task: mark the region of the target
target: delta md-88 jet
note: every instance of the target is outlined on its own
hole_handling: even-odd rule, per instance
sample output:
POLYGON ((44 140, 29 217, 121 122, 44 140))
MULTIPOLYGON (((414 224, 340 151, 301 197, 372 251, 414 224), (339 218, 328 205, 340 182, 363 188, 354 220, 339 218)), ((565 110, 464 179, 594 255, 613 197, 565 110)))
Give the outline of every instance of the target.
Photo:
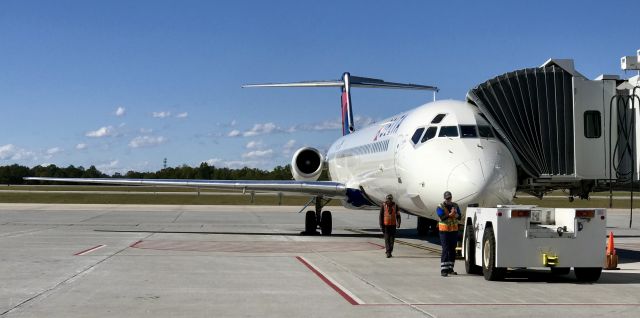
POLYGON ((226 189, 309 194, 312 198, 308 205, 314 204, 315 210, 306 211, 305 232, 314 234, 318 226, 324 236, 332 233, 332 217, 330 211, 321 211, 329 200, 338 199, 348 208, 377 208, 390 193, 403 211, 418 216, 418 232, 425 233, 433 230, 437 223, 436 207, 442 202, 442 194, 449 190, 463 210, 467 206, 493 207, 511 202, 517 187, 517 172, 514 159, 505 145, 496 137, 492 128, 476 106, 461 101, 445 100, 431 102, 356 131, 354 125, 350 89, 354 87, 406 89, 438 91, 436 87, 430 86, 387 82, 377 79, 357 77, 344 72, 341 80, 247 85, 243 87, 340 87, 342 91, 341 103, 343 136, 333 143, 325 155, 311 147, 303 147, 294 153, 291 165, 293 180, 282 181, 153 179, 77 178, 55 178, 33 177, 26 180, 132 185, 152 185, 226 189), (328 169, 331 181, 317 181, 323 169, 328 169))

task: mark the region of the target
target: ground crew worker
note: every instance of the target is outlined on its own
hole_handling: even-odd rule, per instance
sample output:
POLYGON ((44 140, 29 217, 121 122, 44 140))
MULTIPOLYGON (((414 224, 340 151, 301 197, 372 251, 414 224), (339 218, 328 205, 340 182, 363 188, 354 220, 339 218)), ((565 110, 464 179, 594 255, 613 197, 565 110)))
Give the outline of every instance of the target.
POLYGON ((393 197, 391 194, 387 194, 386 200, 382 205, 380 210, 379 221, 381 230, 384 234, 386 252, 387 258, 392 257, 392 253, 395 239, 396 229, 400 227, 401 221, 399 210, 397 204, 393 201, 393 197))
POLYGON ((461 218, 461 214, 459 206, 456 203, 452 202, 452 196, 451 192, 447 191, 443 193, 445 201, 437 208, 437 213, 440 219, 438 225, 442 249, 441 262, 441 276, 446 277, 449 275, 458 275, 453 269, 455 260, 455 249, 457 244, 458 228, 458 223, 461 218))

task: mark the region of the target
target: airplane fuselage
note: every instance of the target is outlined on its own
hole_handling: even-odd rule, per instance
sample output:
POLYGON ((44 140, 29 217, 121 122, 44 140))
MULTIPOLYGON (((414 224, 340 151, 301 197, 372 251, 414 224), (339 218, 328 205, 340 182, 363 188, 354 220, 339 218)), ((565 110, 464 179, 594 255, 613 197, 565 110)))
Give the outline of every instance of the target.
POLYGON ((445 100, 426 104, 341 137, 329 149, 326 156, 331 180, 344 183, 349 188, 360 189, 373 204, 378 205, 383 202, 387 194, 392 194, 401 208, 411 214, 436 219, 435 209, 443 200, 444 191, 451 191, 456 202, 463 208, 472 204, 486 207, 510 203, 515 193, 517 182, 517 173, 514 159, 504 144, 495 137, 493 131, 475 106, 461 101, 445 100))

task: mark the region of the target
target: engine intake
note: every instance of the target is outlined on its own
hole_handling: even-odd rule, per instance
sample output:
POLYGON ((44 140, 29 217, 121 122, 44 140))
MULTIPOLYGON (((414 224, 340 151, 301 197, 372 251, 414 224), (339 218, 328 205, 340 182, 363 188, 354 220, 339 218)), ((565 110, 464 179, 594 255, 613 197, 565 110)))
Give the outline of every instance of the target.
POLYGON ((300 181, 316 181, 320 176, 323 168, 324 160, 323 156, 317 149, 309 147, 305 147, 296 151, 293 156, 291 166, 291 171, 295 180, 300 181))

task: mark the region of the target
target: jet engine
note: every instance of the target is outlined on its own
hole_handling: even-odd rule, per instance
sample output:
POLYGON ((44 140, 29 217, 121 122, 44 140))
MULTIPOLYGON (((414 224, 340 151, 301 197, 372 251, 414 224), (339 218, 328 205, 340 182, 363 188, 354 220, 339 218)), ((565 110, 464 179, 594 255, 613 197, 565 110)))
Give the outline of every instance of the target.
POLYGON ((324 160, 323 156, 317 149, 309 147, 304 147, 299 149, 294 153, 291 164, 291 171, 295 180, 300 181, 316 181, 320 176, 323 168, 324 160))

